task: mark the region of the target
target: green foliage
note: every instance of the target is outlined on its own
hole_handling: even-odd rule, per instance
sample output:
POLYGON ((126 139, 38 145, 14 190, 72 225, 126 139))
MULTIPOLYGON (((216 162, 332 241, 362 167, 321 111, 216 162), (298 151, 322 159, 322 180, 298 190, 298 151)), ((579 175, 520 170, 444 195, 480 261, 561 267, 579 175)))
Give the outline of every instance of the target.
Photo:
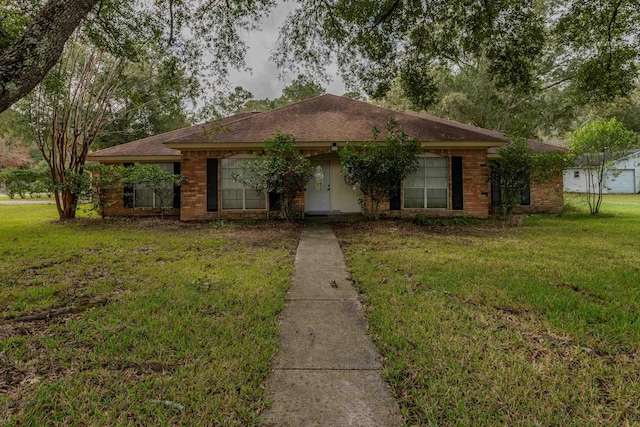
POLYGON ((187 111, 189 106, 200 94, 200 84, 194 76, 189 75, 185 67, 178 64, 172 59, 158 58, 159 54, 147 48, 140 56, 139 62, 127 64, 122 71, 119 83, 113 96, 118 103, 118 108, 113 111, 113 117, 103 128, 92 144, 95 149, 101 149, 158 134, 189 126, 193 123, 187 111))
POLYGON ((244 164, 240 175, 233 178, 246 185, 257 190, 266 195, 275 194, 279 196, 280 208, 283 217, 287 220, 291 220, 297 216, 294 200, 299 193, 303 192, 312 174, 312 166, 308 158, 299 153, 295 146, 295 136, 288 134, 277 133, 273 139, 265 142, 264 155, 257 160, 248 162, 244 164))
POLYGON ((12 199, 18 194, 21 198, 25 198, 30 186, 30 184, 33 179, 33 175, 30 169, 6 169, 0 172, 0 182, 4 184, 7 195, 12 199))
POLYGON ((50 172, 45 165, 41 164, 34 168, 26 169, 17 168, 13 169, 5 169, 0 172, 0 183, 4 184, 8 196, 13 199, 16 195, 24 199, 28 194, 32 197, 39 197, 43 194, 49 195, 53 192, 50 172))
POLYGON ((577 101, 597 104, 603 101, 611 101, 620 96, 627 96, 636 86, 638 73, 637 62, 640 52, 638 42, 640 31, 637 23, 640 18, 640 10, 636 2, 627 0, 611 0, 593 1, 568 0, 559 2, 559 18, 554 30, 555 39, 564 50, 562 56, 564 64, 558 67, 565 70, 573 78, 572 88, 575 92, 577 101))
POLYGON ((162 217, 164 217, 164 213, 167 208, 172 206, 172 198, 174 194, 174 189, 182 184, 186 178, 184 176, 163 170, 156 164, 135 163, 133 167, 127 168, 124 178, 124 182, 128 183, 139 184, 151 189, 154 194, 158 199, 162 217))
POLYGON ((274 101, 274 108, 277 108, 317 96, 325 93, 325 89, 318 83, 311 78, 301 74, 288 85, 283 88, 281 96, 274 101))
POLYGON ((541 153, 535 154, 525 139, 516 139, 499 150, 500 157, 492 163, 492 178, 495 184, 500 185, 500 200, 498 205, 503 216, 511 215, 515 206, 521 203, 523 193, 533 184, 547 182, 555 177, 561 176, 565 166, 565 155, 561 152, 541 153))
POLYGON ((104 221, 107 208, 115 203, 115 198, 121 196, 115 190, 121 189, 126 170, 123 166, 108 165, 98 163, 87 165, 85 169, 91 173, 91 200, 93 209, 99 212, 104 221))
POLYGON ((18 2, 9 0, 0 0, 0 53, 10 46, 20 35, 31 20, 30 12, 34 5, 32 1, 22 1, 18 2))
POLYGON ((422 150, 420 143, 406 134, 402 129, 398 130, 395 122, 391 119, 387 124, 387 136, 384 144, 374 141, 365 142, 358 146, 348 143, 344 149, 339 152, 345 180, 363 193, 364 197, 369 197, 372 203, 371 212, 368 212, 366 201, 362 199, 362 206, 366 215, 374 219, 379 219, 379 205, 381 201, 386 200, 399 191, 402 180, 417 168, 417 156, 422 150))
POLYGON ((425 110, 435 103, 437 99, 436 95, 438 90, 437 86, 432 75, 424 65, 424 58, 419 56, 414 58, 410 58, 404 65, 400 73, 399 78, 403 92, 411 102, 414 109, 421 110, 425 110))
POLYGON ((312 0, 301 0, 302 7, 295 10, 283 27, 279 46, 274 56, 279 65, 304 63, 309 71, 317 71, 335 59, 345 80, 352 86, 360 86, 372 97, 384 96, 394 78, 400 76, 409 99, 423 108, 430 102, 433 87, 428 74, 441 64, 458 69, 475 57, 486 56, 492 74, 500 86, 509 87, 518 92, 527 93, 536 85, 536 61, 541 58, 545 41, 545 23, 541 11, 531 6, 531 2, 523 0, 512 1, 498 0, 481 2, 430 0, 419 2, 386 2, 371 0, 354 2, 346 0, 319 3, 312 0), (424 94, 419 94, 419 89, 426 89, 424 94))
POLYGON ((67 194, 72 196, 68 206, 71 211, 75 212, 80 201, 91 197, 91 179, 88 173, 82 172, 76 172, 67 168, 64 174, 64 180, 54 184, 54 190, 59 194, 67 194))
POLYGON ((217 100, 206 106, 201 114, 205 118, 217 117, 222 117, 230 114, 244 112, 262 112, 281 107, 323 94, 325 90, 322 86, 310 77, 303 75, 299 75, 291 83, 283 88, 281 96, 274 99, 265 98, 263 99, 252 99, 253 95, 241 87, 237 87, 229 94, 223 95, 219 95, 217 100))
POLYGON ((78 198, 88 196, 90 192, 89 178, 84 172, 84 166, 92 143, 117 110, 118 100, 114 94, 122 76, 123 62, 93 46, 83 43, 79 35, 68 42, 61 60, 47 75, 44 79, 18 106, 19 110, 29 122, 33 136, 45 162, 48 164, 53 182, 56 203, 61 221, 75 218, 78 198))
POLYGON ((626 129, 623 124, 614 119, 609 120, 599 119, 586 124, 581 128, 571 134, 571 152, 576 166, 586 169, 585 177, 586 181, 586 195, 591 213, 595 215, 599 212, 602 201, 606 172, 611 168, 612 162, 621 157, 631 149, 638 146, 638 135, 626 129))

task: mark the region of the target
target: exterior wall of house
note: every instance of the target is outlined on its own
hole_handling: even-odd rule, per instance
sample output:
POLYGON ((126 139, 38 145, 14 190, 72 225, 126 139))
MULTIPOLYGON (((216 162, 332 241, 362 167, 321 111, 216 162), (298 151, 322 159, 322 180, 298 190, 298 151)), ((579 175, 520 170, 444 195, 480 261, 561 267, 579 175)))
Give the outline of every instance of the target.
POLYGON ((266 210, 221 210, 221 192, 220 188, 221 176, 221 167, 217 168, 218 196, 218 204, 217 211, 207 211, 207 159, 220 159, 239 154, 253 155, 252 151, 236 151, 210 150, 208 151, 183 151, 181 157, 181 174, 186 178, 181 187, 181 201, 180 218, 184 221, 240 218, 261 219, 270 217, 268 202, 266 210))
MULTIPOLYGON (((420 214, 429 217, 455 217, 460 216, 480 218, 486 218, 490 215, 491 201, 490 169, 486 150, 476 149, 462 149, 458 150, 429 150, 424 153, 448 158, 449 170, 448 208, 444 209, 409 209, 391 210, 389 201, 382 202, 379 208, 381 216, 394 217, 408 217, 420 214), (452 210, 452 166, 451 157, 462 157, 463 201, 463 210, 452 210)), ((180 215, 180 219, 185 221, 244 218, 259 219, 279 217, 280 213, 269 209, 269 199, 264 210, 223 210, 221 193, 222 169, 218 162, 217 175, 217 197, 218 203, 216 211, 207 211, 207 159, 221 159, 241 154, 254 155, 254 151, 209 150, 202 151, 182 151, 181 164, 181 174, 187 178, 181 187, 181 208, 164 211, 169 215, 180 215)), ((559 177, 550 184, 532 185, 531 190, 531 205, 519 207, 516 211, 525 212, 561 212, 564 204, 563 195, 562 177, 559 177)), ((160 210, 152 208, 125 208, 121 190, 114 193, 114 204, 108 208, 107 215, 119 216, 143 216, 158 215, 160 210)), ((332 158, 336 155, 330 151, 312 150, 304 150, 303 155, 318 159, 332 158)), ((304 215, 306 203, 306 194, 302 191, 296 198, 295 203, 297 211, 304 215)), ((365 200, 368 209, 371 209, 371 200, 365 200)), ((401 206, 404 199, 404 191, 401 189, 401 206)))
MULTIPOLYGON (((138 207, 130 208, 125 207, 124 202, 124 188, 123 187, 111 191, 108 197, 109 201, 109 205, 105 210, 106 216, 122 216, 137 217, 160 216, 162 211, 158 208, 142 208, 138 207)), ((164 216, 180 216, 180 209, 174 208, 166 208, 164 212, 164 216)), ((124 163, 106 163, 116 166, 122 166, 124 163)))
MULTIPOLYGON (((218 211, 207 211, 207 159, 221 159, 241 154, 254 155, 254 151, 240 151, 220 150, 194 151, 182 151, 181 174, 187 178, 181 187, 181 207, 180 214, 181 220, 187 221, 196 220, 231 219, 239 218, 262 219, 280 217, 280 213, 276 211, 270 211, 269 200, 267 200, 266 210, 224 210, 221 206, 222 195, 220 187, 222 168, 218 167, 218 211)), ((300 193, 295 200, 296 210, 303 216, 305 205, 305 193, 300 193)), ((306 156, 313 156, 330 153, 330 151, 314 150, 303 150, 302 154, 306 156)))
MULTIPOLYGON (((448 209, 402 209, 398 211, 390 211, 388 202, 380 205, 380 214, 386 216, 398 216, 405 217, 414 216, 419 214, 430 217, 455 217, 459 216, 481 218, 488 218, 490 203, 490 186, 489 179, 490 173, 486 150, 429 150, 425 152, 449 158, 449 174, 448 209), (452 174, 451 157, 462 157, 463 185, 463 210, 452 210, 452 174)), ((404 191, 401 190, 401 201, 404 201, 404 191)))
POLYGON ((530 188, 530 206, 521 205, 514 208, 514 213, 560 213, 564 211, 564 200, 563 177, 558 175, 549 182, 542 184, 533 184, 530 188))

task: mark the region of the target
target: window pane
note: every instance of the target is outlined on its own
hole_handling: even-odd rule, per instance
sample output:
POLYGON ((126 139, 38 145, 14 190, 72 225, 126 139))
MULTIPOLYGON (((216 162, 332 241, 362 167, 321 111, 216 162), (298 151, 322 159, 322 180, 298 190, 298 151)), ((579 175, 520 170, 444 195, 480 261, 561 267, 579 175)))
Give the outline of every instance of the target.
POLYGON ((446 168, 448 163, 447 158, 441 157, 432 157, 428 158, 425 158, 425 167, 428 168, 446 168))
POLYGON ((245 190, 245 209, 266 209, 266 199, 264 195, 259 192, 255 190, 245 190))
POLYGON ((257 161, 250 158, 230 158, 226 159, 221 159, 221 167, 222 209, 266 209, 266 197, 257 191, 246 187, 240 182, 234 181, 234 175, 241 174, 243 165, 248 161, 257 161))
POLYGON ((159 163, 158 165, 160 169, 166 172, 173 173, 174 173, 174 164, 172 163, 159 163))
POLYGON ((404 208, 412 209, 415 208, 425 208, 424 201, 424 189, 420 188, 406 188, 404 191, 404 208))
POLYGON ((427 208, 447 208, 447 189, 427 189, 427 208))
POLYGON ((154 196, 152 190, 142 185, 136 184, 134 190, 135 207, 153 207, 153 202, 154 196))
POLYGON ((448 178, 428 178, 426 181, 426 187, 431 188, 448 188, 448 178))
POLYGON ((162 200, 164 207, 173 207, 173 201, 174 195, 173 186, 164 189, 160 190, 161 194, 154 194, 155 200, 154 207, 160 207, 161 200, 162 200))
POLYGON ((404 208, 447 208, 448 204, 448 190, 449 182, 448 159, 443 157, 422 157, 417 160, 420 166, 418 170, 408 176, 403 182, 404 194, 404 208), (425 188, 426 190, 426 201, 425 198, 425 188))
POLYGON ((222 190, 222 209, 243 209, 242 196, 243 190, 222 190))
POLYGON ((404 180, 404 184, 405 188, 423 188, 424 186, 424 177, 409 177, 404 180))
POLYGON ((447 175, 447 169, 438 167, 436 168, 427 168, 426 171, 426 177, 429 178, 437 178, 446 177, 447 175))

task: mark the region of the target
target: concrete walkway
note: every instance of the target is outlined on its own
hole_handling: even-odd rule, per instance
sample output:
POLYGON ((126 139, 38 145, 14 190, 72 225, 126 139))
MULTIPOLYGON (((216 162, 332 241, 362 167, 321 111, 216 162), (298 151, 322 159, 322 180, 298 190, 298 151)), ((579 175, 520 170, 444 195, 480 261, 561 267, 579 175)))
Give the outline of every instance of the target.
POLYGON ((401 422, 397 405, 380 375, 381 366, 378 354, 366 332, 367 327, 356 292, 349 281, 342 253, 335 236, 327 224, 307 224, 304 228, 296 255, 293 283, 288 294, 288 302, 283 312, 279 351, 272 362, 273 370, 267 381, 267 397, 273 401, 272 409, 265 414, 265 426, 400 426, 401 422))

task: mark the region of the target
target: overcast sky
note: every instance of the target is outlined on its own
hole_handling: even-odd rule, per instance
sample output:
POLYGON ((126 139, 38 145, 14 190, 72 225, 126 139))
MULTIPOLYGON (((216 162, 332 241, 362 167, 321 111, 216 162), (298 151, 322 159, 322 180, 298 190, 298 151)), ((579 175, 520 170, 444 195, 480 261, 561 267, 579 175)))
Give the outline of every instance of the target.
MULTIPOLYGON (((282 88, 297 76, 288 74, 285 81, 279 80, 279 71, 274 63, 268 59, 278 39, 278 30, 290 10, 297 6, 295 2, 283 2, 262 22, 261 30, 249 33, 246 38, 249 47, 246 59, 248 66, 252 69, 252 73, 231 71, 230 76, 231 87, 240 86, 251 92, 256 99, 268 98, 272 99, 280 96, 282 88)), ((329 85, 323 84, 329 94, 343 95, 346 91, 342 79, 336 76, 329 85)))

